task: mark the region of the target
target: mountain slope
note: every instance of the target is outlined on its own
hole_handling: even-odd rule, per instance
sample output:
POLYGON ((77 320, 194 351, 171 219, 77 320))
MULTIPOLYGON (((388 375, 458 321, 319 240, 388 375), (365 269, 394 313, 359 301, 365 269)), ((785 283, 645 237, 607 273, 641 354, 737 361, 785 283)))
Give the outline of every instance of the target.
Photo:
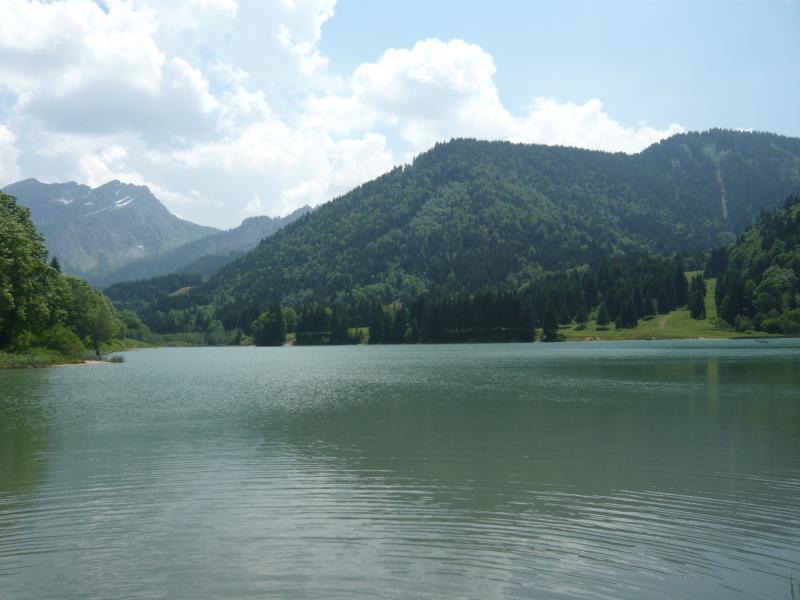
POLYGON ((310 211, 310 207, 305 206, 284 217, 275 217, 259 216, 245 219, 240 226, 201 238, 160 254, 132 262, 99 279, 99 285, 109 285, 116 282, 154 277, 171 273, 182 272, 210 274, 247 251, 255 247, 259 242, 310 211))
POLYGON ((210 235, 219 230, 185 221, 170 213, 147 188, 113 181, 94 189, 74 183, 45 184, 34 179, 29 179, 9 185, 4 189, 5 193, 14 196, 21 205, 28 207, 37 230, 43 234, 50 254, 57 257, 65 271, 83 276, 93 282, 129 262, 162 252, 210 235))
POLYGON ((716 301, 719 316, 742 331, 755 329, 775 333, 795 334, 800 333, 800 197, 790 197, 779 211, 761 216, 755 226, 749 229, 727 252, 726 265, 719 277, 716 290, 716 301))
POLYGON ((539 270, 560 269, 619 252, 642 248, 662 252, 701 251, 732 241, 761 211, 777 207, 788 194, 800 192, 800 140, 771 134, 716 130, 675 136, 632 156, 571 148, 462 140, 441 144, 416 158, 412 165, 396 169, 323 206, 261 243, 256 249, 220 271, 210 284, 218 303, 224 306, 261 305, 278 298, 296 304, 311 300, 331 300, 342 294, 390 301, 426 291, 473 291, 485 286, 518 286, 539 270))

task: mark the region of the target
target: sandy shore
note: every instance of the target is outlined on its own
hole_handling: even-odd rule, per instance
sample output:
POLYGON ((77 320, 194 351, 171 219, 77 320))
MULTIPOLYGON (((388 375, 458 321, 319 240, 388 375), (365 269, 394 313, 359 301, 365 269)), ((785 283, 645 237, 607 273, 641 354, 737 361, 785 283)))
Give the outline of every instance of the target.
POLYGON ((85 366, 93 366, 100 365, 109 364, 108 361, 96 360, 84 360, 86 361, 75 363, 71 363, 51 365, 51 366, 56 367, 62 367, 85 366))

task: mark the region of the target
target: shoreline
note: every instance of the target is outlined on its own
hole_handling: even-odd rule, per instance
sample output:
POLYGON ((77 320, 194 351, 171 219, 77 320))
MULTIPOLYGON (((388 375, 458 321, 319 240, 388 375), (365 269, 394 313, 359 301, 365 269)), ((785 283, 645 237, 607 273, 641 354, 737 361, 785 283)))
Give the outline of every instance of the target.
POLYGON ((95 366, 107 364, 111 364, 110 361, 98 360, 94 359, 90 359, 79 362, 72 362, 53 364, 48 366, 59 368, 65 367, 82 366, 95 366))

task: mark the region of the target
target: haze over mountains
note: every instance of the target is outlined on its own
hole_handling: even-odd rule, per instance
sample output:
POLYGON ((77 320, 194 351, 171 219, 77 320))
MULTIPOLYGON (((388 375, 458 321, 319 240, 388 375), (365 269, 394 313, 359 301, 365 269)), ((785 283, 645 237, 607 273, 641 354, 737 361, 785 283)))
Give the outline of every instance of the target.
POLYGON ((100 286, 127 279, 150 277, 189 268, 192 272, 209 273, 257 244, 262 239, 311 209, 304 207, 284 218, 256 217, 245 220, 239 227, 226 231, 195 224, 175 216, 145 187, 113 181, 94 189, 73 182, 46 184, 31 178, 8 186, 3 190, 31 210, 31 217, 38 231, 43 234, 50 254, 57 257, 65 271, 86 278, 90 283, 100 286))
POLYGON ((245 219, 240 226, 226 231, 221 231, 182 245, 162 253, 131 262, 119 268, 108 276, 95 278, 97 285, 107 285, 120 281, 140 279, 178 272, 193 273, 203 275, 210 275, 224 265, 229 263, 256 246, 259 242, 309 212, 312 208, 304 206, 283 217, 256 216, 245 219))

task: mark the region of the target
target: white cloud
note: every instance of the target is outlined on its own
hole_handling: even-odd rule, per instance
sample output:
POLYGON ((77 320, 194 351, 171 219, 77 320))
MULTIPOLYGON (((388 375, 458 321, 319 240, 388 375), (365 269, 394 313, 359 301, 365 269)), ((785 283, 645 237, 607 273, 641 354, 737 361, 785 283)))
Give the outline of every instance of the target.
POLYGON ((255 215, 261 215, 265 213, 265 208, 258 194, 255 194, 247 203, 245 206, 244 211, 246 214, 255 215))
POLYGON ((509 137, 514 141, 546 143, 611 151, 636 152, 668 136, 683 132, 684 128, 674 123, 664 130, 659 130, 643 125, 636 127, 626 127, 615 121, 603 110, 602 103, 596 99, 591 99, 580 105, 569 102, 560 103, 551 98, 537 98, 527 115, 518 122, 517 133, 509 137))
POLYGON ((625 125, 611 118, 598 99, 581 99, 582 104, 538 97, 524 113, 514 115, 503 105, 495 82, 496 62, 481 47, 461 40, 424 39, 409 48, 388 49, 375 61, 362 63, 345 79, 334 74, 319 47, 324 23, 333 17, 335 0, 106 0, 104 8, 90 0, 3 0, 0 4, 0 88, 10 92, 14 101, 0 127, 0 176, 6 181, 24 175, 50 180, 76 180, 96 186, 112 178, 148 185, 169 207, 198 222, 227 227, 252 214, 283 214, 301 205, 322 203, 410 158, 414 154, 450 137, 471 137, 545 143, 634 152, 683 128, 674 124, 662 130, 642 124, 625 125))
POLYGON ((16 136, 4 125, 0 124, 0 187, 13 182, 19 177, 19 171, 17 163, 19 152, 15 146, 16 136))
POLYGON ((515 117, 503 106, 494 82, 495 66, 492 57, 476 45, 457 40, 447 42, 431 39, 417 43, 412 49, 388 49, 377 62, 359 65, 351 79, 349 94, 311 98, 306 104, 309 123, 336 132, 347 132, 347 124, 358 130, 381 125, 395 128, 401 137, 409 143, 412 154, 424 150, 436 142, 454 137, 471 137, 566 145, 614 151, 635 152, 658 140, 684 130, 675 123, 663 131, 646 126, 625 127, 605 113, 600 100, 590 99, 579 105, 569 102, 560 103, 552 98, 537 98, 525 115, 515 117))

